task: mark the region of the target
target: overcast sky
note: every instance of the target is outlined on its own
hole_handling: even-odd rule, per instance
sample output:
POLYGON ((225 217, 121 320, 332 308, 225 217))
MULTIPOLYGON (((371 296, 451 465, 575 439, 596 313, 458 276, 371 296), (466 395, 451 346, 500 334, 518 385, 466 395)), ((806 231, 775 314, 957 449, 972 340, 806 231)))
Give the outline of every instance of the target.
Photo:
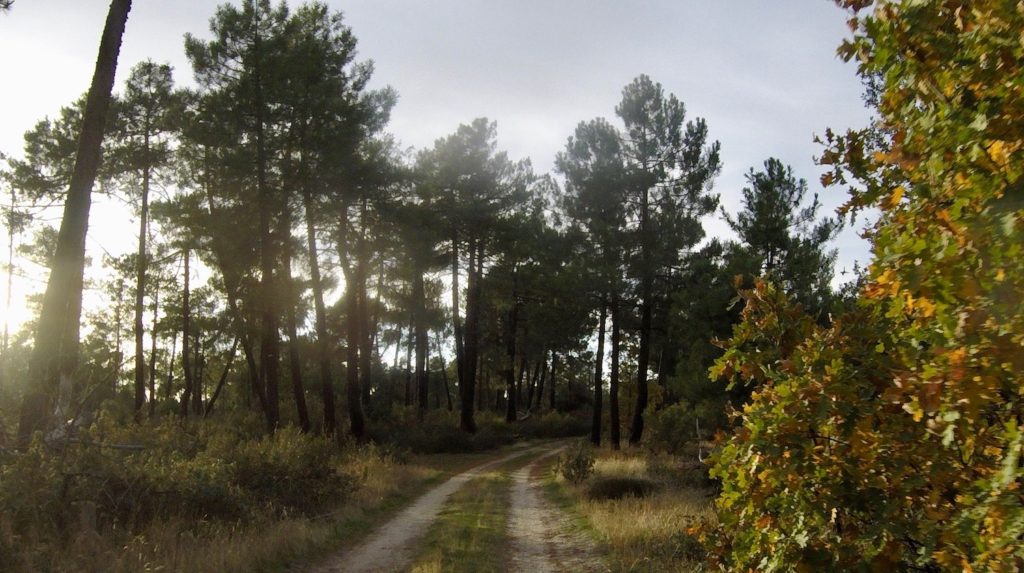
MULTIPOLYGON (((343 12, 358 39, 360 58, 375 61, 374 86, 392 85, 400 95, 389 130, 406 146, 424 147, 478 116, 497 120, 499 145, 514 158, 530 157, 537 172, 546 172, 578 122, 602 115, 612 120, 623 86, 644 72, 685 102, 689 117, 706 117, 711 137, 721 142, 724 167, 715 185, 725 209, 736 212, 746 171, 773 156, 786 162, 818 192, 821 170, 812 159, 822 151, 812 138, 829 127, 840 131, 868 123, 854 67, 835 57, 835 48, 847 34, 845 13, 828 0, 548 0, 332 0, 327 4, 343 12)), ((16 0, 12 11, 0 17, 0 151, 18 156, 24 132, 43 116, 52 115, 87 89, 108 2, 104 0, 16 0)), ((183 52, 183 34, 209 36, 208 23, 218 0, 136 0, 125 33, 116 90, 132 65, 147 58, 172 63, 179 83, 190 84, 193 76, 183 52)), ((98 199, 91 223, 90 251, 126 252, 135 242, 134 228, 108 199, 98 199)), ((857 236, 863 220, 837 240, 840 258, 837 271, 867 259, 867 244, 857 236)), ((829 211, 844 201, 844 193, 831 189, 820 196, 829 211)), ((705 225, 711 234, 727 234, 718 216, 705 225)))

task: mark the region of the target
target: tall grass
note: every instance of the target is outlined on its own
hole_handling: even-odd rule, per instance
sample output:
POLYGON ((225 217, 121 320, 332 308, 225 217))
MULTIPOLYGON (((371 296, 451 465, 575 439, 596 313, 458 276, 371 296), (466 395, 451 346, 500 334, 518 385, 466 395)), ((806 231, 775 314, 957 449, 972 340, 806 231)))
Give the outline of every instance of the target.
POLYGON ((607 563, 613 572, 630 572, 669 573, 705 571, 702 561, 703 552, 699 541, 687 532, 691 525, 715 519, 709 491, 688 487, 666 475, 663 469, 655 467, 640 453, 613 454, 605 452, 597 459, 593 476, 577 487, 554 475, 549 481, 548 494, 552 500, 581 517, 587 530, 596 537, 605 551, 607 563), (642 497, 627 495, 617 500, 587 495, 593 489, 606 490, 600 486, 605 481, 612 483, 646 482, 652 484, 648 494, 642 497))

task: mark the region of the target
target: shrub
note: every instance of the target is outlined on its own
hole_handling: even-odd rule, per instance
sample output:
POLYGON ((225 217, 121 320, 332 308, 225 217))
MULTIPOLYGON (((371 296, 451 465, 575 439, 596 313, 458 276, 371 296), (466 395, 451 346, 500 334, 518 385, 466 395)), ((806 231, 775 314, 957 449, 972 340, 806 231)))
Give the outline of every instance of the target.
POLYGON ((592 475, 596 461, 593 449, 586 441, 580 440, 569 446, 565 452, 559 455, 554 471, 561 474, 565 479, 574 484, 579 484, 592 475))
POLYGON ((586 496, 593 500, 606 500, 621 499, 626 497, 643 498, 656 490, 656 483, 642 478, 628 477, 600 477, 593 479, 586 492, 586 496))

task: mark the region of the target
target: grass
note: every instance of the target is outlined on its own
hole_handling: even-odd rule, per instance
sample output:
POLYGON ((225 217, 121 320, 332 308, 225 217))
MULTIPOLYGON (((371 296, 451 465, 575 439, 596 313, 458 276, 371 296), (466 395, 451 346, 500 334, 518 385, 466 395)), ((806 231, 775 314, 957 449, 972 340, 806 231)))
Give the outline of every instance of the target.
POLYGON ((30 531, 5 531, 10 525, 0 516, 0 539, 13 539, 16 532, 19 541, 16 550, 5 556, 0 555, 1 569, 12 572, 45 571, 63 572, 96 571, 123 573, 146 571, 187 571, 191 573, 280 572, 300 569, 331 553, 354 545, 436 483, 479 463, 527 446, 520 444, 485 454, 450 454, 413 457, 405 464, 368 450, 354 450, 345 463, 345 473, 359 477, 359 486, 335 507, 329 507, 322 515, 269 517, 235 521, 190 521, 179 519, 159 520, 130 535, 125 532, 107 532, 103 535, 80 535, 70 540, 61 551, 53 551, 51 546, 34 540, 30 531))
POLYGON ((436 522, 430 527, 422 544, 422 548, 410 570, 414 573, 434 573, 456 571, 463 573, 486 573, 507 571, 508 555, 508 540, 506 534, 510 510, 511 472, 526 464, 536 454, 524 454, 507 461, 491 471, 470 480, 451 496, 441 511, 436 522))
POLYGON ((613 572, 641 572, 658 573, 703 571, 702 550, 698 541, 685 532, 690 525, 715 519, 711 500, 707 492, 680 485, 652 472, 645 457, 639 453, 618 453, 602 452, 596 462, 594 475, 581 485, 575 486, 552 474, 545 482, 545 491, 550 501, 568 511, 583 530, 595 537, 603 548, 607 563, 613 572), (621 499, 591 499, 587 494, 588 487, 599 480, 625 479, 652 481, 659 486, 644 497, 627 496, 621 499))

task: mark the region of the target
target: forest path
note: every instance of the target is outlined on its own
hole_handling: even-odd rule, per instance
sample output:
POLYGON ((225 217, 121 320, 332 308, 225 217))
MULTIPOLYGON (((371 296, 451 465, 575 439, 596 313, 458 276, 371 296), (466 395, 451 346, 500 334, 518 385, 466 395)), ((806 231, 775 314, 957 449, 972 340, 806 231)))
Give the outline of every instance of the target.
POLYGON ((367 541, 351 549, 332 556, 321 564, 310 569, 310 573, 378 573, 400 571, 412 561, 421 539, 435 520, 447 499, 468 481, 515 458, 542 452, 542 458, 558 450, 558 446, 548 444, 517 451, 477 466, 453 477, 423 495, 410 506, 368 536, 367 541))
POLYGON ((539 463, 563 450, 564 446, 542 455, 513 474, 511 513, 509 522, 510 548, 510 571, 529 573, 592 573, 606 571, 598 554, 596 543, 574 527, 568 515, 545 498, 543 491, 543 472, 539 463))

